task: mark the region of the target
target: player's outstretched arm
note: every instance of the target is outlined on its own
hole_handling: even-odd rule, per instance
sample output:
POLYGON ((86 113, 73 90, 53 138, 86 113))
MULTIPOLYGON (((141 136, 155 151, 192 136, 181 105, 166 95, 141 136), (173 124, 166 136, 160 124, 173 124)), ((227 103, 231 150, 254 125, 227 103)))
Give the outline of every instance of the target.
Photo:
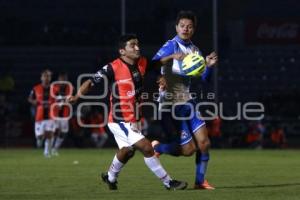
POLYGON ((77 92, 75 96, 72 96, 67 99, 67 103, 68 102, 72 104, 76 103, 80 97, 81 96, 87 94, 92 87, 93 86, 93 82, 90 80, 86 80, 80 87, 77 92))

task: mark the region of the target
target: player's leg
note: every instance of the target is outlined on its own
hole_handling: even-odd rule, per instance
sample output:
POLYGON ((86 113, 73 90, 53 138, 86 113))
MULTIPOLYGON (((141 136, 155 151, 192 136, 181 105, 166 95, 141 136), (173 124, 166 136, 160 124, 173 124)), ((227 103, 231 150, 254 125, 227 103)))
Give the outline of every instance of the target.
POLYGON ((129 127, 125 125, 124 128, 129 130, 128 131, 128 138, 129 142, 133 144, 134 147, 142 152, 144 156, 144 159, 145 163, 148 167, 162 182, 167 189, 177 190, 178 189, 184 189, 187 187, 187 183, 182 181, 172 180, 171 178, 161 164, 158 158, 154 155, 154 150, 149 140, 144 137, 141 133, 142 132, 138 132, 130 130, 130 127, 129 127))
POLYGON ((42 122, 40 120, 39 122, 35 122, 35 130, 36 146, 37 148, 41 148, 43 145, 44 135, 44 131, 42 126, 42 122))
POLYGON ((114 157, 107 173, 103 173, 101 174, 102 180, 108 184, 109 189, 114 190, 118 189, 117 188, 117 180, 118 176, 121 171, 123 167, 128 161, 130 159, 134 156, 134 154, 135 150, 131 147, 124 147, 120 149, 119 149, 115 156, 114 157))
POLYGON ((210 142, 205 124, 205 122, 200 119, 199 120, 199 116, 197 116, 190 121, 190 125, 192 129, 193 130, 195 143, 196 143, 198 148, 195 161, 196 161, 196 168, 195 185, 194 189, 213 189, 215 188, 210 185, 209 185, 205 179, 205 175, 207 170, 208 163, 210 158, 209 154, 210 142))
MULTIPOLYGON (((187 156, 191 156, 196 150, 196 146, 193 140, 192 141, 192 136, 188 121, 186 120, 173 120, 173 123, 169 126, 174 126, 176 131, 180 133, 177 138, 176 137, 174 142, 168 143, 159 143, 155 141, 152 143, 154 147, 155 152, 157 152, 161 154, 164 153, 177 156, 180 155, 187 156)), ((189 105, 177 105, 175 109, 175 113, 176 117, 184 118, 188 118, 189 115, 190 117, 191 109, 189 105)))
POLYGON ((160 154, 167 154, 175 156, 181 156, 179 155, 186 156, 191 156, 196 150, 196 146, 189 131, 187 127, 187 123, 183 121, 179 123, 183 124, 182 125, 182 129, 180 131, 180 138, 173 142, 169 143, 162 143, 155 141, 152 142, 153 147, 155 151, 156 152, 160 154))
POLYGON ((53 156, 54 155, 58 155, 58 151, 62 144, 64 140, 67 136, 67 134, 69 131, 69 124, 68 120, 61 120, 57 121, 57 131, 58 131, 56 136, 55 139, 52 151, 53 156))
POLYGON ((118 152, 116 154, 113 159, 108 171, 104 173, 100 174, 103 181, 107 184, 110 190, 116 190, 117 188, 117 178, 122 169, 129 159, 133 157, 135 151, 128 142, 127 136, 121 128, 121 126, 117 123, 110 123, 109 122, 108 127, 113 134, 116 142, 119 148, 118 152))
POLYGON ((190 118, 190 119, 185 122, 187 122, 186 127, 186 131, 189 131, 194 134, 193 141, 194 139, 193 143, 195 146, 194 151, 196 151, 196 160, 195 158, 196 164, 195 188, 208 189, 214 189, 213 187, 208 184, 205 180, 205 177, 207 166, 209 159, 209 153, 208 151, 210 144, 207 131, 205 124, 205 122, 201 119, 200 112, 198 112, 195 108, 195 102, 191 100, 185 105, 184 109, 190 118))
POLYGON ((52 149, 53 143, 54 134, 56 126, 54 120, 45 120, 41 123, 43 123, 43 126, 45 138, 44 155, 45 157, 49 157, 52 155, 50 154, 52 149))

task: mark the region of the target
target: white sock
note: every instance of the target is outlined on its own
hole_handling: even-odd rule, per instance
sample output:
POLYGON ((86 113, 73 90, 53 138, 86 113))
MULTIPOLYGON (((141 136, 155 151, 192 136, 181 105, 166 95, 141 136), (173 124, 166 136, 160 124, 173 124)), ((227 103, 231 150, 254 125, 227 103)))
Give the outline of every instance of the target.
POLYGON ((171 179, 172 180, 168 174, 162 166, 160 162, 156 156, 153 156, 148 158, 144 157, 144 160, 149 169, 163 182, 163 184, 169 187, 169 183, 171 179))
POLYGON ((59 149, 64 140, 64 138, 58 137, 56 137, 54 147, 54 149, 57 149, 55 150, 59 149))
POLYGON ((51 139, 47 138, 45 140, 44 152, 45 156, 46 154, 50 154, 52 146, 52 137, 51 139))
POLYGON ((36 141, 37 148, 41 148, 43 145, 43 139, 41 138, 37 138, 36 141))
POLYGON ((115 156, 108 171, 108 180, 111 182, 115 182, 117 178, 119 173, 124 165, 123 163, 119 161, 116 155, 115 156))

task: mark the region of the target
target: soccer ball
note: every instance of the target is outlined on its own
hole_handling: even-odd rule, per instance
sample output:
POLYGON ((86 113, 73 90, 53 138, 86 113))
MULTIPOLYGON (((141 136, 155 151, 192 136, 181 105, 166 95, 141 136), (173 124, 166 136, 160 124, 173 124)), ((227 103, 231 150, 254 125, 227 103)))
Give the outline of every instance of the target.
POLYGON ((189 54, 183 59, 182 68, 183 73, 188 76, 201 76, 204 71, 206 66, 205 59, 201 55, 194 53, 190 54, 189 54))

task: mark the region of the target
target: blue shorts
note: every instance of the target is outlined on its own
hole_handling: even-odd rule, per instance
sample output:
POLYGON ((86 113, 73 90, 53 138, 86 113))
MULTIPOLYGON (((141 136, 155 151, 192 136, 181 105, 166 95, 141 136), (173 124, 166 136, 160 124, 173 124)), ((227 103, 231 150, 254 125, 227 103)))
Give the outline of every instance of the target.
POLYGON ((176 127, 180 134, 180 138, 178 139, 178 143, 181 145, 187 144, 191 139, 192 141, 192 134, 196 133, 198 129, 205 125, 205 121, 201 120, 199 111, 196 111, 196 106, 194 101, 190 99, 187 103, 178 105, 175 106, 175 114, 177 118, 188 118, 186 119, 175 119, 174 122, 176 126, 176 127))

